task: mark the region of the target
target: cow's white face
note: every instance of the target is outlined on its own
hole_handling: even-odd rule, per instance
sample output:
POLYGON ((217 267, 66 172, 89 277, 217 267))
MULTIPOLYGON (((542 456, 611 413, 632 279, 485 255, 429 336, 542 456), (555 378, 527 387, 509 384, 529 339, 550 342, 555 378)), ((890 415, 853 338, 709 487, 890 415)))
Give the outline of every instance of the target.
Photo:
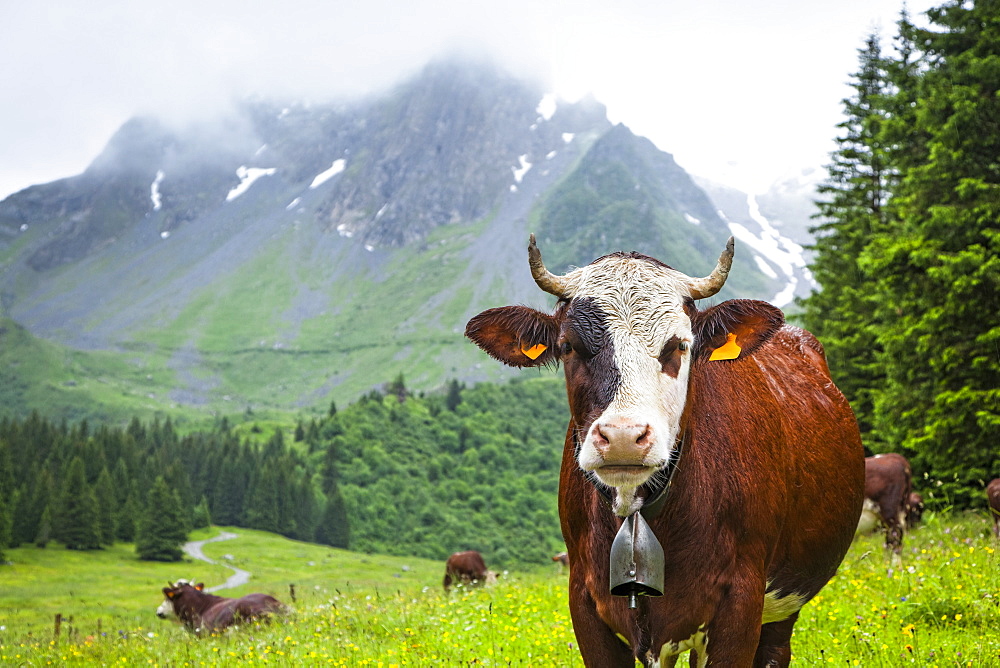
POLYGON ((165 599, 156 610, 156 615, 162 619, 172 619, 176 620, 178 619, 174 609, 173 603, 169 599, 165 599))
POLYGON ((690 374, 692 351, 720 350, 741 335, 751 351, 784 321, 777 309, 745 305, 721 309, 709 317, 695 308, 694 301, 716 295, 723 286, 732 264, 735 242, 730 238, 711 275, 694 279, 652 258, 636 253, 613 253, 559 277, 546 270, 533 234, 528 247, 529 266, 537 286, 560 299, 555 315, 548 315, 521 305, 489 309, 473 317, 466 326, 466 335, 493 357, 514 367, 531 367, 556 362, 563 362, 574 431, 572 435, 578 465, 598 482, 615 489, 614 511, 624 517, 640 509, 636 490, 656 476, 667 476, 666 466, 676 457, 690 374), (695 318, 700 341, 696 342, 691 318, 695 318))
POLYGON ((560 333, 560 357, 564 365, 571 394, 570 401, 577 423, 578 465, 602 483, 616 489, 615 512, 623 517, 639 509, 635 490, 663 470, 674 454, 686 398, 693 338, 690 318, 684 306, 692 301, 679 273, 645 259, 611 256, 579 270, 577 286, 560 333))

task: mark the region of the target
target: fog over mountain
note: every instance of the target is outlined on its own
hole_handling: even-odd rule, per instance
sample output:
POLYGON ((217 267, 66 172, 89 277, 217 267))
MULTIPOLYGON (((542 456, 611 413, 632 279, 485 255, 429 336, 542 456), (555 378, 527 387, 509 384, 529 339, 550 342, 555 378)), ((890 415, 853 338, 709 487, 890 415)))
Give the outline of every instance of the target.
MULTIPOLYGON (((450 52, 489 58, 520 78, 536 78, 546 90, 574 102, 590 94, 607 105, 610 121, 624 124, 670 153, 690 172, 759 193, 785 175, 822 164, 836 130, 849 74, 856 69, 856 52, 870 31, 879 27, 888 40, 903 3, 899 0, 843 0, 837 3, 797 3, 779 0, 750 3, 726 0, 710 3, 638 0, 612 5, 592 0, 515 0, 501 4, 462 0, 346 3, 293 0, 275 5, 229 1, 152 3, 111 0, 93 4, 56 0, 45 3, 0 3, 0 60, 18 65, 0 69, 0 86, 6 101, 0 111, 0 199, 26 187, 81 173, 123 123, 132 117, 154 115, 175 127, 229 110, 249 95, 326 102, 380 94, 417 73, 428 62, 450 52)), ((915 22, 935 2, 911 0, 906 4, 915 22)))

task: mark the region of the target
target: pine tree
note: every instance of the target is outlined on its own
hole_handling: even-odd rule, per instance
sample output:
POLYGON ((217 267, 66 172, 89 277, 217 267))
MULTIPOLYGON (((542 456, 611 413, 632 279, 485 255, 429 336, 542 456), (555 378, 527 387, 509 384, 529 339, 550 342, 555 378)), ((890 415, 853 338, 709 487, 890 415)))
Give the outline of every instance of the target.
POLYGON ((320 489, 324 495, 330 495, 331 491, 335 489, 339 476, 336 463, 338 450, 339 438, 335 437, 327 446, 322 464, 320 466, 319 477, 319 483, 320 489))
POLYGON ((76 456, 69 463, 63 482, 54 519, 55 529, 53 537, 64 544, 69 549, 83 550, 100 549, 101 543, 97 520, 97 503, 92 489, 86 484, 84 463, 80 457, 76 456))
POLYGON ((115 465, 112 477, 116 506, 114 521, 116 539, 125 542, 132 542, 135 534, 135 524, 138 508, 136 500, 138 493, 136 489, 136 483, 129 474, 129 468, 124 459, 119 457, 115 465))
POLYGON ((249 500, 246 510, 247 522, 251 528, 278 533, 282 532, 285 528, 282 523, 282 502, 279 484, 279 476, 272 466, 268 466, 260 470, 256 471, 252 479, 249 500))
POLYGON ((6 441, 0 439, 0 560, 3 560, 3 549, 12 545, 14 519, 13 510, 18 496, 14 481, 15 477, 10 449, 6 441))
POLYGON ((396 396, 397 400, 401 403, 405 401, 409 393, 406 387, 403 373, 401 372, 386 388, 387 395, 391 395, 396 396))
POLYGON ((136 551, 141 560, 154 561, 180 561, 183 554, 182 545, 187 539, 188 529, 181 503, 176 493, 169 488, 163 477, 158 476, 149 492, 144 509, 139 519, 136 534, 136 551))
POLYGON ((211 520, 208 502, 206 497, 203 495, 200 501, 193 511, 191 526, 196 529, 201 528, 208 528, 211 524, 211 520))
POLYGON ((887 381, 875 391, 875 428, 886 442, 897 444, 910 455, 915 468, 941 477, 951 502, 961 507, 973 503, 981 481, 1000 474, 1000 355, 1000 247, 1000 97, 1000 15, 995 0, 983 0, 973 3, 954 2, 927 12, 936 29, 917 31, 924 70, 914 99, 914 134, 926 138, 926 149, 903 164, 893 199, 893 213, 899 224, 874 236, 858 262, 875 280, 877 337, 887 381))
POLYGON ((94 487, 94 493, 97 504, 97 526, 101 544, 106 545, 113 545, 116 534, 116 517, 118 511, 114 487, 112 481, 111 476, 106 468, 101 470, 94 487))
POLYGON ((220 526, 243 525, 246 516, 244 504, 252 473, 252 462, 249 454, 232 441, 224 445, 224 455, 219 477, 211 491, 210 507, 214 521, 220 526))
POLYGON ((141 513, 141 505, 138 500, 139 496, 135 483, 127 486, 129 490, 124 502, 119 508, 118 512, 115 518, 116 538, 123 542, 134 542, 136 533, 137 519, 141 513))
MULTIPOLYGON (((29 506, 31 499, 29 488, 25 485, 16 490, 10 503, 10 527, 8 539, 6 543, 7 547, 15 548, 26 542, 25 535, 31 531, 28 523, 31 519, 32 510, 29 506)), ((4 543, 0 539, 0 559, 2 559, 2 550, 4 543)), ((5 507, 0 505, 0 517, 5 512, 5 507)), ((4 522, 1 517, 0 523, 4 522)))
POLYGON ((878 385, 883 374, 876 361, 877 343, 871 327, 874 308, 871 277, 859 266, 858 258, 874 232, 885 228, 885 207, 889 195, 887 186, 891 171, 888 164, 888 151, 881 138, 885 115, 884 109, 888 86, 885 60, 882 55, 878 33, 871 33, 859 53, 859 69, 853 79, 854 95, 843 102, 846 119, 838 125, 842 133, 828 169, 828 177, 818 190, 823 199, 817 205, 822 223, 814 228, 816 257, 810 268, 823 289, 802 300, 804 324, 824 345, 831 374, 852 405, 863 433, 871 432, 872 388, 878 385))
POLYGON ((345 503, 336 485, 326 499, 324 510, 316 529, 316 538, 317 542, 339 548, 350 549, 350 528, 345 503))
MULTIPOLYGON (((18 544, 28 544, 34 542, 39 532, 43 511, 52 503, 54 486, 51 474, 47 468, 32 467, 32 471, 27 478, 25 484, 21 490, 20 500, 15 516, 15 539, 18 544)), ((49 534, 51 534, 51 515, 49 521, 49 534)))
POLYGON ((453 379, 448 382, 447 389, 447 394, 445 402, 446 406, 450 411, 454 412, 462 400, 461 394, 465 384, 460 383, 457 379, 453 379))
POLYGON ((33 541, 36 547, 42 548, 46 547, 51 538, 52 530, 52 516, 50 504, 46 503, 43 509, 39 523, 37 533, 33 541))

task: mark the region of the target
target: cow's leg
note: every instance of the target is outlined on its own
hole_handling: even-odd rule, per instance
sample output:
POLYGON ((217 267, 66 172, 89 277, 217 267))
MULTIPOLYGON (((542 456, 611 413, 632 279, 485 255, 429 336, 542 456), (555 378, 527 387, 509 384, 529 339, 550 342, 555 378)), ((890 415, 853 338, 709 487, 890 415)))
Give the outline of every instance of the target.
POLYGON ((792 635, 794 625, 797 620, 799 612, 797 612, 788 618, 782 621, 768 623, 763 625, 761 629, 760 637, 753 664, 754 668, 787 668, 791 660, 790 640, 792 635))
POLYGON ((635 658, 630 648, 604 622, 597 613, 596 604, 582 583, 578 586, 570 585, 570 610, 576 638, 585 665, 589 668, 613 668, 617 666, 635 668, 635 658))
POLYGON ((902 543, 904 530, 898 513, 890 507, 881 504, 879 510, 882 520, 886 527, 886 548, 897 556, 901 554, 902 543))
POLYGON ((705 629, 706 645, 704 654, 699 654, 699 659, 709 666, 724 666, 734 668, 748 668, 752 667, 756 650, 760 637, 764 595, 763 586, 742 588, 733 585, 730 594, 721 603, 714 616, 705 629))

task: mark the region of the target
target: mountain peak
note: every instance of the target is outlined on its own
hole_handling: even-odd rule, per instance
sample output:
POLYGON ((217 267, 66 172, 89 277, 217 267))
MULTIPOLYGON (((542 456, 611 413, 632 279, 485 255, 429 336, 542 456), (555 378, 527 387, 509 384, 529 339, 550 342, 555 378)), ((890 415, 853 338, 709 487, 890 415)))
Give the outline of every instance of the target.
MULTIPOLYGON (((228 402, 289 407, 349 400, 405 371, 408 385, 429 390, 452 378, 472 380, 510 376, 508 370, 480 367, 476 351, 461 338, 465 320, 477 311, 503 303, 544 304, 527 268, 524 248, 529 231, 537 233, 552 268, 584 263, 613 250, 640 250, 691 274, 709 272, 731 231, 707 197, 671 157, 623 125, 611 126, 602 104, 590 98, 569 104, 488 64, 442 60, 379 97, 323 105, 256 99, 242 105, 237 116, 178 128, 148 117, 127 122, 84 174, 27 189, 0 202, 0 294, 9 314, 34 334, 75 348, 130 351, 125 376, 151 379, 158 389, 135 389, 158 400, 226 409, 228 402)), ((738 251, 728 294, 758 297, 778 291, 749 254, 738 251)))

